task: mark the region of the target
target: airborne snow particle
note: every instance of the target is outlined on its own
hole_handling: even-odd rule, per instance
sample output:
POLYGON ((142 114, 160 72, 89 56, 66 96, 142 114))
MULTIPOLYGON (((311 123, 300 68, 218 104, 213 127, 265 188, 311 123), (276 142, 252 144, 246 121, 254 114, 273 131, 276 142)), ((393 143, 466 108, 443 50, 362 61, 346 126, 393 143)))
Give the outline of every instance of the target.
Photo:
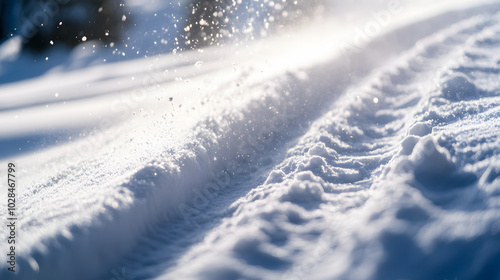
POLYGON ((87 41, 87 37, 85 36, 83 36, 81 40, 84 42, 87 41))

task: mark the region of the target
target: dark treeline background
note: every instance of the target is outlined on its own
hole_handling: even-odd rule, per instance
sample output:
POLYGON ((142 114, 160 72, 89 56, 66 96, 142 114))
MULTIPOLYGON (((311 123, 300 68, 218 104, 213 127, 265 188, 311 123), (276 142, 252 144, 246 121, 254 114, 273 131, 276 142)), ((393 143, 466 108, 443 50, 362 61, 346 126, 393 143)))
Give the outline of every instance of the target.
MULTIPOLYGON (((25 47, 35 50, 42 50, 50 46, 52 41, 74 46, 86 40, 98 40, 104 43, 111 42, 120 42, 123 38, 124 31, 134 19, 126 9, 126 0, 0 0, 0 43, 11 36, 19 35, 23 38, 25 47)), ((216 44, 229 37, 246 35, 253 36, 261 36, 294 23, 299 23, 314 17, 317 10, 325 0, 272 1, 234 0, 189 0, 186 5, 180 33, 181 38, 186 48, 193 48, 204 47, 216 44)))
POLYGON ((36 50, 42 50, 50 46, 52 42, 61 42, 70 46, 74 46, 85 40, 99 40, 105 42, 115 41, 121 38, 123 30, 126 26, 126 22, 121 19, 126 12, 122 0, 0 0, 0 42, 13 35, 21 35, 26 47, 36 50))

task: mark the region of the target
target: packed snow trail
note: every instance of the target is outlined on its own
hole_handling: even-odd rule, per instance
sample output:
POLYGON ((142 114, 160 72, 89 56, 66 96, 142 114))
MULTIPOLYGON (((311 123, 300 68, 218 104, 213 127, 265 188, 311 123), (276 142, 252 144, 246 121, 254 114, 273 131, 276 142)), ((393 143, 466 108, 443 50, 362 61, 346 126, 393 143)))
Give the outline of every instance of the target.
POLYGON ((225 183, 227 188, 251 191, 229 206, 216 207, 204 201, 232 200, 231 195, 223 194, 215 198, 209 193, 200 195, 198 202, 179 222, 166 224, 143 242, 122 267, 128 268, 128 273, 142 279, 151 279, 168 265, 168 269, 157 279, 433 279, 437 278, 496 279, 500 273, 494 264, 500 256, 499 228, 496 222, 500 215, 498 191, 498 170, 499 95, 498 80, 499 43, 486 45, 500 35, 499 15, 470 18, 419 41, 416 46, 385 67, 371 75, 362 86, 353 86, 338 100, 328 112, 313 123, 307 133, 292 147, 287 146, 285 159, 275 166, 264 183, 232 179, 225 183), (481 160, 463 154, 474 151, 481 160), (479 227, 473 230, 463 229, 473 225, 479 227), (476 145, 484 145, 484 150, 477 150, 476 145), (474 257, 480 252, 482 258, 474 257))
MULTIPOLYGON (((90 80, 68 79, 68 86, 104 83, 89 90, 77 88, 73 91, 50 85, 39 101, 28 101, 2 109, 0 119, 9 121, 5 136, 20 137, 27 131, 18 131, 18 125, 39 131, 53 126, 64 130, 72 120, 88 115, 76 128, 86 132, 89 127, 99 127, 80 139, 67 140, 47 150, 13 159, 19 167, 19 216, 21 242, 18 249, 19 279, 111 279, 129 274, 136 279, 294 279, 376 279, 458 277, 482 279, 498 277, 498 214, 498 109, 499 29, 498 5, 444 13, 384 34, 347 60, 337 52, 328 51, 339 43, 319 34, 315 26, 297 32, 298 36, 269 39, 238 52, 225 63, 216 62, 218 57, 226 56, 229 48, 208 50, 202 56, 196 52, 98 68, 103 72, 90 80), (43 112, 46 98, 56 93, 65 101, 48 104, 53 113, 44 115, 48 124, 32 122, 43 112), (262 55, 261 59, 240 59, 254 53, 262 55), (125 85, 118 91, 106 91, 114 84, 125 85), (472 259, 477 249, 485 257, 472 259), (105 105, 89 110, 94 103, 105 105), (59 118, 65 112, 70 120, 59 118), (176 64, 175 75, 169 71, 176 64), (401 269, 386 269, 395 265, 401 269)), ((3 268, 1 279, 16 279, 3 268)), ((30 87, 41 80, 9 88, 30 87)), ((25 89, 26 100, 36 94, 25 89)), ((43 79, 62 79, 55 75, 43 79)))

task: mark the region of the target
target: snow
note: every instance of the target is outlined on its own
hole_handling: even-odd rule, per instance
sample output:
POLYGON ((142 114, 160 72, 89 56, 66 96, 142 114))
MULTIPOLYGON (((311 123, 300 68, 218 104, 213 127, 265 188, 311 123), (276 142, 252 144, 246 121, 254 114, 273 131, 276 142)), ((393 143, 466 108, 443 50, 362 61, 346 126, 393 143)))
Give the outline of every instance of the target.
MULTIPOLYGON (((17 167, 18 243, 16 247, 18 273, 7 271, 6 244, 0 242, 0 279, 497 279, 500 275, 500 138, 500 82, 500 6, 493 1, 444 1, 426 4, 404 1, 401 11, 391 10, 385 1, 364 1, 362 9, 338 2, 343 18, 332 16, 280 33, 251 40, 238 39, 219 47, 129 58, 97 64, 108 50, 94 52, 89 41, 69 55, 39 73, 4 79, 0 89, 0 167, 14 161, 17 167), (368 14, 392 11, 390 23, 359 45, 355 33, 376 20, 368 14)), ((130 6, 147 15, 169 8, 164 3, 133 0, 130 6)), ((141 35, 132 35, 127 49, 137 44, 139 51, 155 52, 147 35, 140 48, 141 35)), ((15 62, 25 66, 30 55, 21 55, 15 62)), ((129 32, 144 35, 145 24, 129 32)), ((144 15, 154 26, 163 20, 144 15)), ((0 236, 8 236, 7 227, 1 227, 0 236)), ((6 209, 6 199, 0 199, 0 209, 6 209)), ((7 197, 7 189, 0 188, 0 197, 7 197)), ((15 53, 10 41, 4 47, 15 53)), ((0 173, 1 181, 7 181, 6 173, 0 173)))

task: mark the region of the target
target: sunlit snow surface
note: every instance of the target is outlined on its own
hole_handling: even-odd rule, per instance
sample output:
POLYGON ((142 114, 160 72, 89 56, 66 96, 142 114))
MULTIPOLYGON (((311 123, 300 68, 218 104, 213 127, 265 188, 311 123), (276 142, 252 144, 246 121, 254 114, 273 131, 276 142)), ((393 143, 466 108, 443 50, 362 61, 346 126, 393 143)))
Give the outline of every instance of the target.
MULTIPOLYGON (((500 6, 494 3, 439 2, 433 6, 404 2, 404 9, 382 30, 353 52, 345 53, 341 46, 357 39, 352 35, 372 21, 370 14, 386 8, 386 2, 378 1, 358 12, 367 17, 350 21, 329 18, 267 38, 198 51, 186 51, 104 65, 90 66, 68 72, 54 71, 38 78, 0 86, 1 167, 12 161, 17 165, 18 274, 7 271, 6 242, 0 242, 0 279, 415 279, 500 279, 500 36, 500 6)), ((0 209, 6 209, 6 188, 0 188, 0 209)), ((2 226, 0 236, 8 236, 6 226, 2 226)), ((8 181, 2 171, 1 181, 8 181)))

